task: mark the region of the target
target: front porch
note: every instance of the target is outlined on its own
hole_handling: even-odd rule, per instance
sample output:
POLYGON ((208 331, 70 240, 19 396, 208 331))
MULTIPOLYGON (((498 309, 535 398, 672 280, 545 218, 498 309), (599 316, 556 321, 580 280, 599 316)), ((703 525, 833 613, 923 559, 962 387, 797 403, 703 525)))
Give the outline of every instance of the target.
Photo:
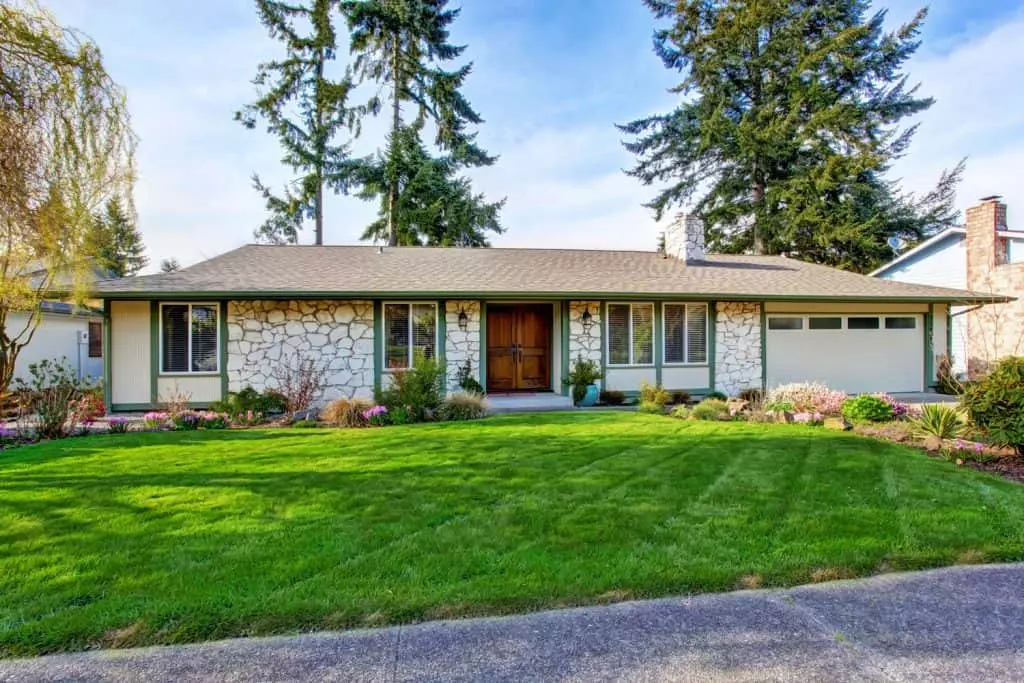
POLYGON ((494 414, 529 412, 541 412, 571 410, 573 406, 571 397, 551 392, 528 392, 506 393, 499 392, 488 394, 487 401, 490 411, 494 414))

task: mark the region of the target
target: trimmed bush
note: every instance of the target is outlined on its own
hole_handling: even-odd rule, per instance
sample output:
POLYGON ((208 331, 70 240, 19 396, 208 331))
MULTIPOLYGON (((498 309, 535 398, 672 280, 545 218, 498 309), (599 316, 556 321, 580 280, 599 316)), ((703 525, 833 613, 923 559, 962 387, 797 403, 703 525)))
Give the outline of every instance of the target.
POLYGON ((712 398, 707 398, 693 407, 690 414, 697 420, 708 421, 719 420, 730 417, 730 410, 728 404, 723 400, 712 398))
POLYGON ((992 443, 1002 446, 1012 446, 1018 454, 1024 455, 1024 357, 1008 357, 999 361, 990 373, 979 381, 964 387, 961 400, 971 422, 979 428, 992 443))
POLYGON ((798 382, 780 385, 768 391, 765 401, 770 404, 783 402, 792 404, 796 411, 819 410, 815 400, 824 395, 834 393, 825 385, 818 382, 798 382))
POLYGON ((932 404, 923 406, 919 417, 911 420, 912 431, 919 436, 932 436, 944 440, 955 439, 962 435, 965 425, 960 410, 947 405, 932 404))
POLYGON ((486 417, 488 413, 485 398, 480 394, 468 392, 455 392, 444 399, 438 411, 439 418, 443 421, 463 421, 479 419, 486 417))
POLYGON ((649 385, 646 381, 642 381, 639 397, 641 405, 648 403, 656 405, 662 409, 669 401, 671 397, 669 393, 659 385, 649 385))
POLYGON ((234 418, 250 414, 259 414, 266 415, 284 413, 286 408, 286 398, 280 393, 273 389, 269 389, 261 393, 249 385, 237 392, 229 392, 224 400, 215 402, 209 406, 211 410, 221 413, 225 413, 234 418))
POLYGON ((600 366, 595 361, 584 358, 581 353, 574 362, 569 374, 563 381, 565 385, 570 386, 574 405, 578 405, 583 401, 590 386, 603 376, 600 366))
POLYGON ((363 413, 373 407, 373 403, 366 399, 354 398, 352 399, 338 399, 328 404, 323 410, 320 415, 321 420, 330 426, 348 428, 364 427, 367 423, 363 413))
POLYGON ((390 386, 377 392, 376 403, 387 408, 393 424, 397 424, 395 418, 400 408, 404 412, 407 422, 421 422, 431 419, 441 403, 444 390, 445 376, 444 368, 433 359, 417 359, 413 368, 394 372, 390 386))
POLYGON ((686 404, 680 404, 673 407, 670 412, 671 417, 685 420, 690 418, 691 414, 691 410, 686 404))
POLYGON ((690 392, 684 391, 674 391, 671 395, 671 403, 676 406, 688 404, 692 399, 690 392))
POLYGON ((626 398, 624 392, 621 391, 605 389, 600 391, 599 398, 599 402, 605 405, 613 406, 624 405, 626 398))
POLYGON ((889 403, 877 396, 865 394, 849 399, 842 404, 842 416, 851 421, 868 422, 884 422, 893 419, 893 410, 889 403))
POLYGON ((704 396, 704 400, 712 399, 710 400, 727 401, 728 397, 725 393, 717 391, 711 391, 704 396))
POLYGON ((661 404, 653 401, 645 401, 641 400, 637 409, 638 412, 652 414, 665 415, 665 404, 661 404))

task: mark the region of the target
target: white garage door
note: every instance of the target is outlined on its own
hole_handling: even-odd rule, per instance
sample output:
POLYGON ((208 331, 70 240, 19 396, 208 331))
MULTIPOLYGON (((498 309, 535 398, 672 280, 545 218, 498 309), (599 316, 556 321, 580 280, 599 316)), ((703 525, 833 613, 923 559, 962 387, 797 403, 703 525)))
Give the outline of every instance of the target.
POLYGON ((818 315, 780 314, 768 316, 766 342, 767 384, 769 388, 785 383, 801 381, 820 381, 832 388, 852 393, 897 392, 916 392, 924 389, 924 323, 922 315, 904 314, 824 314, 818 315))

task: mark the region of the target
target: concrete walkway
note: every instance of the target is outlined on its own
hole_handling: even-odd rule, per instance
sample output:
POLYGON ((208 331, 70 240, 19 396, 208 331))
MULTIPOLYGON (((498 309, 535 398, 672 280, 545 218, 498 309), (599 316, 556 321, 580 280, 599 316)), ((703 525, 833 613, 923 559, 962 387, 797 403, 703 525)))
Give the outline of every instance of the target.
POLYGON ((610 606, 553 611, 514 617, 430 623, 377 630, 224 641, 199 645, 52 656, 30 660, 0 661, 0 681, 718 681, 901 681, 905 680, 1014 681, 1024 680, 1024 564, 963 567, 774 591, 759 591, 624 603, 610 606))

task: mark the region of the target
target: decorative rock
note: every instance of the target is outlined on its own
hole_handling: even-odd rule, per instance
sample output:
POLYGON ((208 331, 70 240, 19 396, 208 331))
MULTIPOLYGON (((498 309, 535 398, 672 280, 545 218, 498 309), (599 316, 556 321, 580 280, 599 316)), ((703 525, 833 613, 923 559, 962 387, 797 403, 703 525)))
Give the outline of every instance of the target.
POLYGON ((479 342, 481 310, 480 301, 468 300, 461 301, 453 300, 446 302, 444 314, 445 332, 445 346, 446 362, 448 367, 447 382, 449 391, 459 391, 459 373, 468 363, 471 377, 482 383, 480 375, 480 347, 479 342), (466 331, 459 328, 458 320, 460 311, 465 311, 467 319, 466 331))
POLYGON ((601 342, 603 330, 603 322, 601 318, 601 307, 599 301, 571 301, 569 305, 569 358, 570 368, 577 358, 582 357, 594 361, 603 367, 603 362, 601 350, 601 342), (592 325, 586 332, 582 323, 582 316, 585 311, 590 311, 592 325))
POLYGON ((717 304, 715 362, 715 388, 727 394, 734 395, 745 388, 762 386, 760 304, 745 302, 720 302, 717 304))

